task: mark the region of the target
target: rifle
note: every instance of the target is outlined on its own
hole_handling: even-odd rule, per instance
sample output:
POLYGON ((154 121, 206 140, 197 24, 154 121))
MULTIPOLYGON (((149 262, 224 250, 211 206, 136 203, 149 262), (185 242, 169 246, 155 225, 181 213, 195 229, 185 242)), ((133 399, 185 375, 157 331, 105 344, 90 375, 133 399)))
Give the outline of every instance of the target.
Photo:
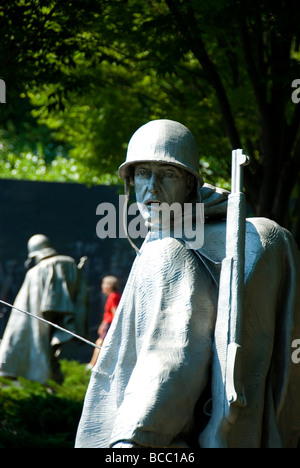
POLYGON ((241 375, 242 335, 243 311, 244 274, 245 260, 246 203, 243 192, 243 167, 249 163, 249 157, 243 154, 241 149, 237 149, 232 152, 232 171, 231 192, 228 198, 227 220, 226 231, 226 256, 222 262, 219 290, 218 309, 218 317, 224 325, 224 331, 226 335, 224 344, 226 348, 226 359, 223 358, 224 367, 222 373, 223 382, 225 389, 225 400, 224 405, 225 417, 228 422, 232 423, 236 420, 239 408, 247 405, 243 390, 241 375))
POLYGON ((95 348, 101 349, 101 347, 82 337, 76 334, 65 328, 61 327, 54 323, 47 320, 42 317, 34 315, 26 310, 22 309, 0 299, 0 303, 6 306, 16 310, 32 318, 42 322, 59 330, 69 334, 75 338, 80 340, 86 343, 95 348))

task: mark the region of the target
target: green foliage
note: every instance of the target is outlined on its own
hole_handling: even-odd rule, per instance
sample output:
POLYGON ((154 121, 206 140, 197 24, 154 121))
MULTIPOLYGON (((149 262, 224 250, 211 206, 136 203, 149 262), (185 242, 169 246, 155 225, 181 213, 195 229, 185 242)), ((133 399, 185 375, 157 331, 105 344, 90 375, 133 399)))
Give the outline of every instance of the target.
POLYGON ((0 161, 0 174, 2 178, 8 178, 47 181, 66 182, 79 182, 87 185, 98 184, 107 185, 119 181, 118 177, 111 174, 101 174, 94 168, 86 167, 82 161, 69 157, 64 157, 61 155, 56 156, 51 162, 47 163, 43 153, 37 153, 33 154, 32 152, 16 154, 10 151, 6 156, 4 160, 0 161))
POLYGON ((64 382, 60 385, 52 381, 46 386, 20 378, 16 382, 0 377, 0 395, 1 399, 0 414, 0 448, 73 448, 76 432, 82 409, 83 401, 89 379, 89 374, 85 369, 85 365, 73 361, 61 360, 61 366, 65 377, 64 382))
POLYGON ((2 25, 2 48, 0 52, 0 72, 7 83, 7 104, 1 108, 0 122, 3 126, 0 135, 3 144, 0 177, 66 181, 70 180, 86 183, 118 183, 117 168, 124 161, 128 141, 133 132, 143 123, 155 118, 171 118, 182 121, 192 130, 199 142, 203 172, 208 182, 223 183, 229 176, 230 148, 220 126, 222 117, 215 109, 215 101, 208 87, 199 88, 198 83, 199 64, 177 31, 167 6, 162 2, 157 2, 154 8, 146 2, 133 1, 125 2, 88 1, 52 2, 37 1, 34 8, 30 3, 20 0, 14 5, 7 4, 0 7, 6 20, 2 25), (39 168, 34 164, 31 169, 25 155, 29 153, 39 158, 39 168), (62 150, 66 162, 51 164, 62 150), (224 156, 222 165, 213 157, 217 146, 219 156, 224 156), (211 135, 206 131, 208 123, 211 129, 211 135), (71 171, 77 164, 77 171, 71 171))
POLYGON ((241 146, 251 158, 251 165, 246 168, 244 181, 247 198, 256 215, 270 217, 290 229, 300 230, 300 217, 291 218, 289 208, 295 187, 299 184, 300 164, 300 108, 291 101, 291 84, 300 74, 298 17, 300 13, 299 1, 265 0, 214 0, 205 3, 194 0, 155 0, 144 2, 140 0, 70 0, 66 2, 40 0, 4 2, 0 7, 1 48, 0 53, 0 75, 7 83, 7 104, 1 106, 0 125, 0 138, 3 142, 0 176, 68 180, 89 183, 118 183, 117 168, 124 159, 129 138, 140 125, 154 118, 167 118, 178 120, 191 129, 199 145, 201 169, 207 182, 229 188, 231 150, 241 146), (41 167, 35 173, 26 168, 24 157, 28 152, 41 158, 41 167), (65 165, 59 160, 60 156, 66 159, 65 165))

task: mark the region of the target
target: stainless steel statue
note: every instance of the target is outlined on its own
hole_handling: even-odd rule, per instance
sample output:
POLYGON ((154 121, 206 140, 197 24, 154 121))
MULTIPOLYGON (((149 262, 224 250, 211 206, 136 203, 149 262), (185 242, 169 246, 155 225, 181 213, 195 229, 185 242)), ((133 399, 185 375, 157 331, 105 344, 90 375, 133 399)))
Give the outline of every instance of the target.
MULTIPOLYGON (((58 254, 45 235, 38 234, 31 237, 28 242, 28 254, 27 267, 32 266, 27 272, 21 288, 13 304, 17 308, 23 309, 38 318, 40 317, 54 323, 63 328, 82 335, 87 335, 87 283, 81 271, 82 265, 77 266, 73 258, 58 254)), ((46 323, 24 314, 13 308, 0 345, 0 375, 4 376, 19 377, 19 376, 45 384, 50 379, 62 381, 63 377, 59 366, 58 357, 64 344, 73 339, 71 335, 57 328, 52 327, 46 323)))
MULTIPOLYGON (((300 434, 300 366, 292 361, 292 341, 300 337, 300 254, 290 234, 274 222, 264 218, 244 219, 240 210, 242 197, 240 183, 229 201, 227 233, 226 224, 228 193, 204 183, 199 173, 199 157, 195 141, 189 130, 178 122, 167 120, 152 121, 138 129, 129 142, 126 161, 119 170, 128 194, 129 184, 133 184, 149 232, 135 260, 118 309, 91 377, 76 438, 76 447, 174 447, 209 448, 296 447, 300 434), (171 229, 167 236, 156 210, 163 204, 204 203, 205 213, 204 245, 192 250, 185 239, 172 235, 176 219, 170 219, 171 229), (236 229, 242 231, 236 239, 236 229), (236 203, 238 213, 231 207, 236 203)), ((242 152, 236 152, 237 166, 237 171, 244 162, 242 152)))

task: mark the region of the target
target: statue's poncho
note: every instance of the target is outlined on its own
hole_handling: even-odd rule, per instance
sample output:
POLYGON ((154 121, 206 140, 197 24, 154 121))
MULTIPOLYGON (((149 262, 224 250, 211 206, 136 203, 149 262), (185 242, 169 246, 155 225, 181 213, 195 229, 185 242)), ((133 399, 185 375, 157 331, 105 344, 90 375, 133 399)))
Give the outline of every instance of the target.
MULTIPOLYGON (((60 317, 60 326, 75 332, 75 295, 78 288, 78 273, 77 266, 74 260, 68 256, 56 255, 44 259, 28 271, 13 305, 36 316, 45 318, 45 313, 56 313, 60 317)), ((29 316, 13 308, 0 345, 0 374, 16 377, 20 376, 43 384, 53 376, 51 372, 50 341, 55 336, 57 342, 64 342, 70 339, 70 335, 50 327, 49 325, 29 316)))
MULTIPOLYGON (((224 330, 228 325, 223 318, 217 317, 214 335, 212 378, 212 413, 209 421, 199 440, 201 447, 258 448, 285 448, 297 446, 300 435, 300 364, 292 362, 293 343, 300 334, 300 256, 299 251, 290 233, 273 222, 264 218, 251 218, 246 221, 245 285, 242 338, 242 364, 241 379, 246 400, 246 406, 238 410, 235 422, 231 424, 226 420, 224 404, 224 372, 226 355, 225 351, 224 330)), ((206 235, 207 247, 212 245, 212 249, 208 249, 204 246, 201 253, 205 256, 213 276, 217 278, 219 265, 218 260, 223 257, 220 239, 223 229, 221 224, 207 225, 206 235)))
POLYGON ((117 311, 93 371, 77 439, 77 445, 87 447, 106 447, 119 440, 133 440, 139 444, 147 446, 170 446, 180 433, 188 429, 193 420, 194 406, 206 383, 210 361, 215 315, 215 294, 212 281, 205 269, 199 268, 198 261, 194 254, 185 248, 183 242, 169 238, 147 242, 134 263, 117 311))
MULTIPOLYGON (((300 338, 299 314, 300 256, 294 242, 289 233, 268 219, 256 218, 247 221, 246 248, 246 288, 244 309, 246 317, 243 339, 244 356, 243 365, 243 382, 247 405, 240 409, 235 423, 230 425, 224 416, 224 385, 221 368, 224 346, 222 339, 224 324, 218 322, 217 313, 218 286, 221 262, 225 255, 225 222, 219 221, 206 223, 204 247, 197 252, 187 249, 183 241, 171 238, 157 239, 153 235, 148 238, 134 263, 114 320, 92 373, 77 434, 76 447, 109 447, 120 441, 128 441, 143 447, 176 447, 189 445, 190 435, 196 432, 200 447, 290 447, 295 445, 300 434, 300 364, 294 364, 291 359, 293 339, 300 338), (204 413, 195 413, 198 400, 211 382, 212 412, 204 430, 200 420, 204 413)), ((214 201, 206 212, 213 209, 214 201)))

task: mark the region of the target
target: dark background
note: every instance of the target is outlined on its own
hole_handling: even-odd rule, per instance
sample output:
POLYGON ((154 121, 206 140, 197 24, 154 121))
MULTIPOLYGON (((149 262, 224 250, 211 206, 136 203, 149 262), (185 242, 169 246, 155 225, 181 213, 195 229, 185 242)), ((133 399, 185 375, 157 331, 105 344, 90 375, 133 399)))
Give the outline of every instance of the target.
MULTIPOLYGON (((81 256, 87 256, 88 260, 85 266, 85 271, 90 289, 90 299, 89 316, 90 338, 93 342, 97 337, 97 329, 103 314, 103 310, 106 298, 100 290, 101 279, 108 274, 116 275, 120 280, 122 290, 127 279, 135 254, 127 239, 98 239, 96 232, 96 226, 101 217, 95 213, 98 204, 106 202, 113 203, 118 216, 119 195, 123 193, 123 187, 96 186, 90 188, 82 184, 7 180, 1 179, 0 184, 0 299, 12 303, 21 287, 26 271, 24 267, 24 263, 27 257, 27 242, 31 236, 38 233, 47 235, 58 253, 72 256, 78 264, 81 256)), ((68 357, 84 362, 88 362, 93 350, 90 346, 75 340, 65 352, 68 357)), ((0 338, 2 337, 10 312, 8 308, 0 304, 0 338)))

